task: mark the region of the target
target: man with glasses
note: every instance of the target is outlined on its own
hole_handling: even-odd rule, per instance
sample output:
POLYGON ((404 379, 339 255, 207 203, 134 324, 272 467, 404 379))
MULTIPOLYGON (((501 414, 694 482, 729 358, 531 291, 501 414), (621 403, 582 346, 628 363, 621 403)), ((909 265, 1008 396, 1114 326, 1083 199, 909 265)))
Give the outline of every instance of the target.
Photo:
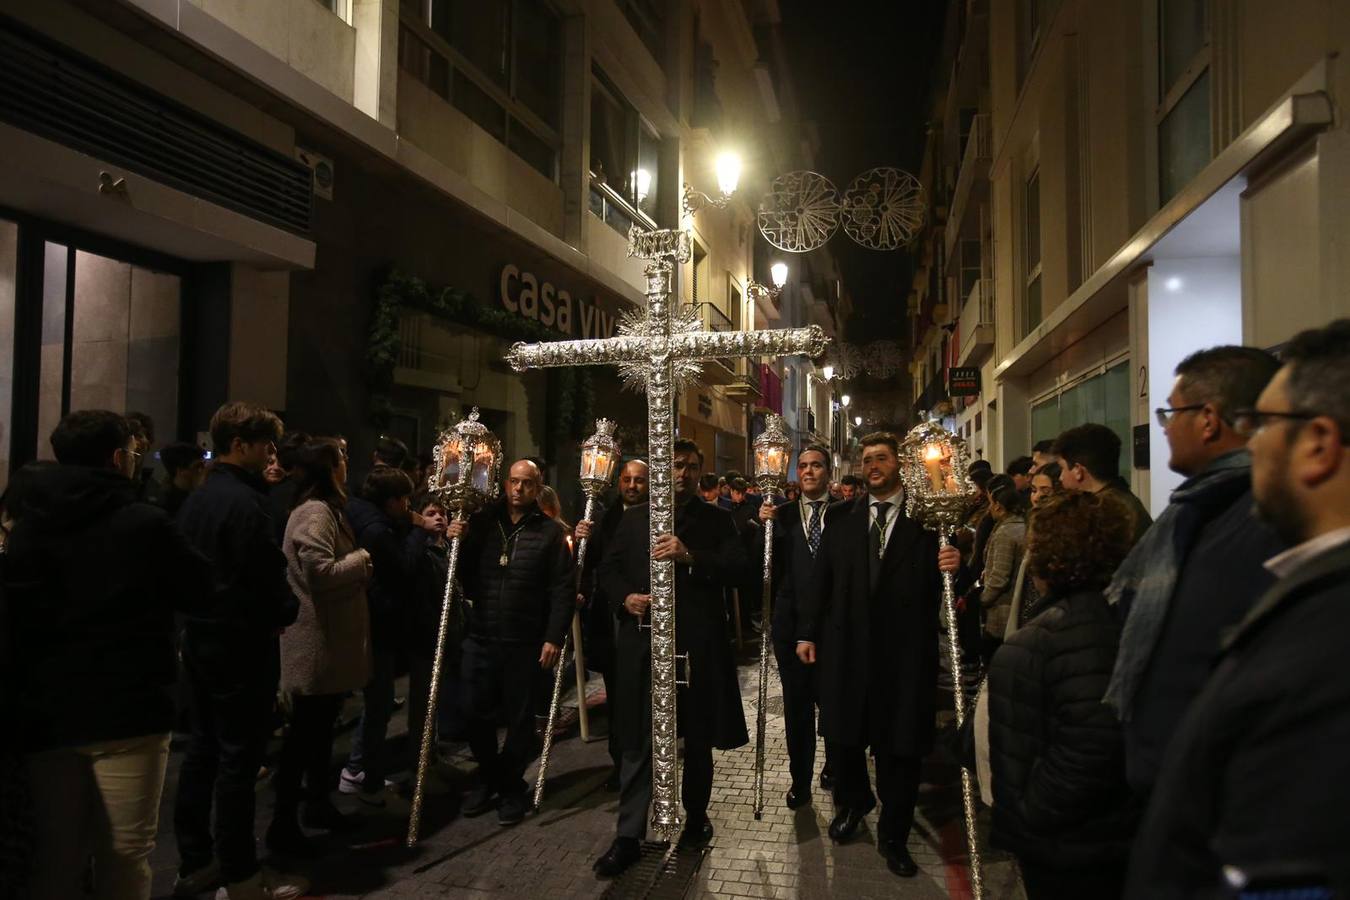
POLYGON ((1136 543, 1152 523, 1148 510, 1131 490, 1124 478, 1119 475, 1121 440, 1108 426, 1096 423, 1088 423, 1066 430, 1055 440, 1054 453, 1060 458, 1061 468, 1060 484, 1067 490, 1114 495, 1131 513, 1133 520, 1133 538, 1136 543))
POLYGON ((177 521, 191 543, 212 563, 213 595, 207 609, 186 619, 182 655, 191 690, 193 735, 181 767, 174 822, 181 863, 174 894, 189 897, 224 883, 228 900, 298 898, 308 888, 303 879, 260 870, 255 851, 255 784, 272 728, 272 714, 279 677, 279 632, 298 615, 299 606, 287 583, 285 556, 273 540, 263 472, 283 431, 279 417, 249 402, 229 402, 215 412, 209 426, 216 457, 204 483, 186 499, 177 521), (212 805, 215 809, 215 830, 212 834, 212 805))
POLYGON ((1234 629, 1225 634, 1210 677, 1173 738, 1133 852, 1127 897, 1156 899, 1228 895, 1235 888, 1286 888, 1285 895, 1350 896, 1350 790, 1346 749, 1350 744, 1350 681, 1345 674, 1346 635, 1350 632, 1350 335, 1350 319, 1295 336, 1283 349, 1283 365, 1250 408, 1233 412, 1234 426, 1250 438, 1252 490, 1259 513, 1291 548, 1265 562, 1276 581, 1234 629))
POLYGON ((1254 516, 1247 435, 1232 425, 1235 411, 1252 406, 1280 365, 1272 355, 1254 348, 1222 346, 1195 352, 1177 366, 1167 408, 1156 410, 1170 446, 1169 468, 1187 477, 1153 525, 1119 568, 1106 594, 1125 622, 1120 647, 1106 699, 1122 720, 1125 740, 1127 777, 1134 790, 1144 798, 1151 792, 1170 739, 1207 678, 1222 633, 1238 621, 1272 581, 1261 564, 1282 547, 1273 532, 1254 516))

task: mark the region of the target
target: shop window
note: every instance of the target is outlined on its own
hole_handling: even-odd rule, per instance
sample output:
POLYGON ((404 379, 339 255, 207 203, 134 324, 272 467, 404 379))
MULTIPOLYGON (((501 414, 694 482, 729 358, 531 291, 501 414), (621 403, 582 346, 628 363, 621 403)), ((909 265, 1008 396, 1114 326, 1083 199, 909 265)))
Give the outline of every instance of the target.
POLYGON ((400 66, 551 180, 556 180, 557 158, 560 146, 562 33, 560 17, 543 0, 432 0, 425 4, 403 0, 399 41, 400 66))
POLYGON ((1025 281, 1023 299, 1022 327, 1020 337, 1024 337, 1040 324, 1042 317, 1042 271, 1041 222, 1039 171, 1037 168, 1026 181, 1024 198, 1023 225, 1025 252, 1025 281))
POLYGON ((1212 157, 1209 0, 1158 0, 1159 92, 1156 116, 1159 169, 1159 199, 1164 205, 1208 163, 1212 157))
POLYGON ((1104 372, 1075 382, 1032 406, 1031 413, 1031 442, 1054 438, 1067 429, 1090 422, 1107 425, 1122 441, 1120 475, 1128 478, 1131 462, 1131 443, 1129 365, 1121 361, 1104 372))
POLYGON ((625 207, 630 219, 654 228, 660 193, 660 138, 656 131, 599 70, 595 68, 592 80, 591 109, 591 162, 592 190, 604 200, 625 207))

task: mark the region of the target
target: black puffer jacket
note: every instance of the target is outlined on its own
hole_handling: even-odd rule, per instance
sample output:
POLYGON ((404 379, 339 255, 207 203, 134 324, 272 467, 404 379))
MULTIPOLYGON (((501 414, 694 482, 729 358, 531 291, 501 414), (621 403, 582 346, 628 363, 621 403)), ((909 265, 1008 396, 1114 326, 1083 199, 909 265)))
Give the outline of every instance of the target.
POLYGON ((14 475, 9 500, 17 521, 9 538, 3 566, 3 589, 7 602, 18 716, 5 722, 10 738, 29 752, 171 731, 174 719, 174 612, 201 614, 211 599, 211 566, 192 548, 163 510, 136 499, 136 484, 114 470, 40 463, 28 466, 14 475))
POLYGON ((1125 779, 1122 731, 1111 709, 1101 702, 1114 665, 1120 637, 1120 627, 1100 592, 1084 592, 1048 604, 1042 612, 1010 638, 993 656, 988 682, 993 793, 993 843, 1030 861, 1059 867, 1078 867, 1126 860, 1139 813, 1125 779))
POLYGON ((360 547, 369 552, 374 576, 367 589, 370 613, 372 643, 377 651, 396 649, 407 630, 412 608, 415 573, 421 559, 427 532, 420 528, 414 529, 410 522, 396 522, 381 509, 365 499, 353 497, 346 503, 345 514, 360 547))
POLYGON ((547 641, 560 646, 569 627, 575 604, 575 566, 561 526, 534 507, 517 523, 511 521, 505 502, 500 502, 471 517, 463 545, 458 575, 471 609, 468 632, 479 639, 515 643, 540 643, 547 641), (499 563, 504 553, 509 560, 505 567, 499 563))

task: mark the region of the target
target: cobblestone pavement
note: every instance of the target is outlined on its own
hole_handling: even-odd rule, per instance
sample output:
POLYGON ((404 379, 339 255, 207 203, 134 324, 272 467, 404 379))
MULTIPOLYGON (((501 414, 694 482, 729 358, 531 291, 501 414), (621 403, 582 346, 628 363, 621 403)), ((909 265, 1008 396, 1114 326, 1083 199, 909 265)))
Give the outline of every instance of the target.
MULTIPOLYGON (((603 787, 611 766, 604 739, 583 744, 572 727, 554 747, 543 810, 512 829, 499 827, 493 814, 470 819, 458 815, 458 796, 472 781, 473 764, 462 745, 453 745, 445 764, 437 769, 424 812, 423 841, 411 851, 402 845, 409 804, 393 790, 386 792, 384 809, 373 809, 348 796, 333 793, 340 808, 364 814, 362 829, 352 835, 322 836, 323 858, 292 867, 312 877, 314 898, 575 898, 643 896, 629 878, 613 886, 594 878, 590 866, 612 841, 618 796, 603 787)), ((777 675, 770 679, 767 728, 766 808, 761 822, 752 817, 754 745, 715 755, 716 776, 711 814, 717 832, 703 859, 682 857, 676 871, 663 877, 649 897, 832 897, 964 898, 969 893, 957 771, 936 757, 926 763, 918 818, 908 846, 921 868, 917 879, 900 879, 889 873, 875 846, 876 812, 852 843, 836 847, 826 835, 831 811, 828 796, 817 788, 812 805, 793 812, 783 805, 788 779, 777 675)), ((181 752, 173 752, 160 822, 160 841, 154 855, 156 897, 170 897, 177 855, 172 832, 172 804, 181 752)), ((1013 864, 1007 857, 985 848, 985 896, 991 900, 1023 900, 1013 864)), ((746 658, 739 668, 748 721, 753 737, 758 660, 746 658)), ((594 679, 588 697, 593 730, 604 734, 603 693, 594 679)), ((259 781, 259 836, 272 814, 272 790, 259 781)), ((392 738, 402 745, 405 722, 400 712, 391 725, 392 738)), ((344 759, 351 732, 341 734, 335 758, 344 759)), ((353 701, 346 710, 349 717, 360 707, 353 701)))

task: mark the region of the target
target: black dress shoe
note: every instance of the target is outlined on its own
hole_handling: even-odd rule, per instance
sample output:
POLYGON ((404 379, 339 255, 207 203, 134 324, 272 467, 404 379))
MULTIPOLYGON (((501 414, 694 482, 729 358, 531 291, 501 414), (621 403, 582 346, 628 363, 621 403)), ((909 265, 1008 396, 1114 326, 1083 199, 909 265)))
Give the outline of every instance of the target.
POLYGON ((357 830, 361 827, 362 821, 360 817, 342 813, 330 802, 306 804, 301 816, 301 822, 305 827, 317 830, 324 830, 337 833, 345 833, 357 830))
POLYGON ((677 845, 680 848, 694 848, 706 846, 711 840, 714 834, 714 828, 710 820, 705 818, 699 821, 692 821, 687 822, 682 832, 677 845))
POLYGON ((265 845, 273 855, 290 859, 315 859, 321 854, 318 845, 304 834, 296 824, 274 821, 265 834, 265 845))
POLYGON ((835 842, 844 842, 852 838, 856 833, 859 826, 863 821, 867 813, 875 807, 874 801, 865 807, 857 808, 842 808, 834 817, 829 828, 829 835, 835 842))
POLYGON ((879 842, 879 850, 886 860, 888 869, 898 876, 908 878, 914 877, 917 873, 918 869, 917 865, 904 844, 898 841, 889 839, 884 839, 879 842))
POLYGON ((836 781, 834 775, 824 768, 819 775, 819 784, 822 789, 828 791, 832 791, 836 785, 836 781))
POLYGON ((461 807, 461 813, 467 817, 475 817, 483 814, 495 808, 495 795, 491 788, 484 786, 480 786, 469 792, 465 797, 461 807))
POLYGON ((605 878, 614 878, 618 876, 639 860, 641 853, 640 841, 633 838, 617 837, 606 853, 594 863, 593 870, 598 877, 605 878))
POLYGON ((794 787, 787 792, 785 800, 787 808, 795 810, 811 803, 811 795, 809 789, 800 789, 794 787))
POLYGON ((503 795, 498 806, 498 824, 502 826, 512 826, 520 823, 524 819, 527 807, 527 801, 524 793, 519 794, 503 795))

